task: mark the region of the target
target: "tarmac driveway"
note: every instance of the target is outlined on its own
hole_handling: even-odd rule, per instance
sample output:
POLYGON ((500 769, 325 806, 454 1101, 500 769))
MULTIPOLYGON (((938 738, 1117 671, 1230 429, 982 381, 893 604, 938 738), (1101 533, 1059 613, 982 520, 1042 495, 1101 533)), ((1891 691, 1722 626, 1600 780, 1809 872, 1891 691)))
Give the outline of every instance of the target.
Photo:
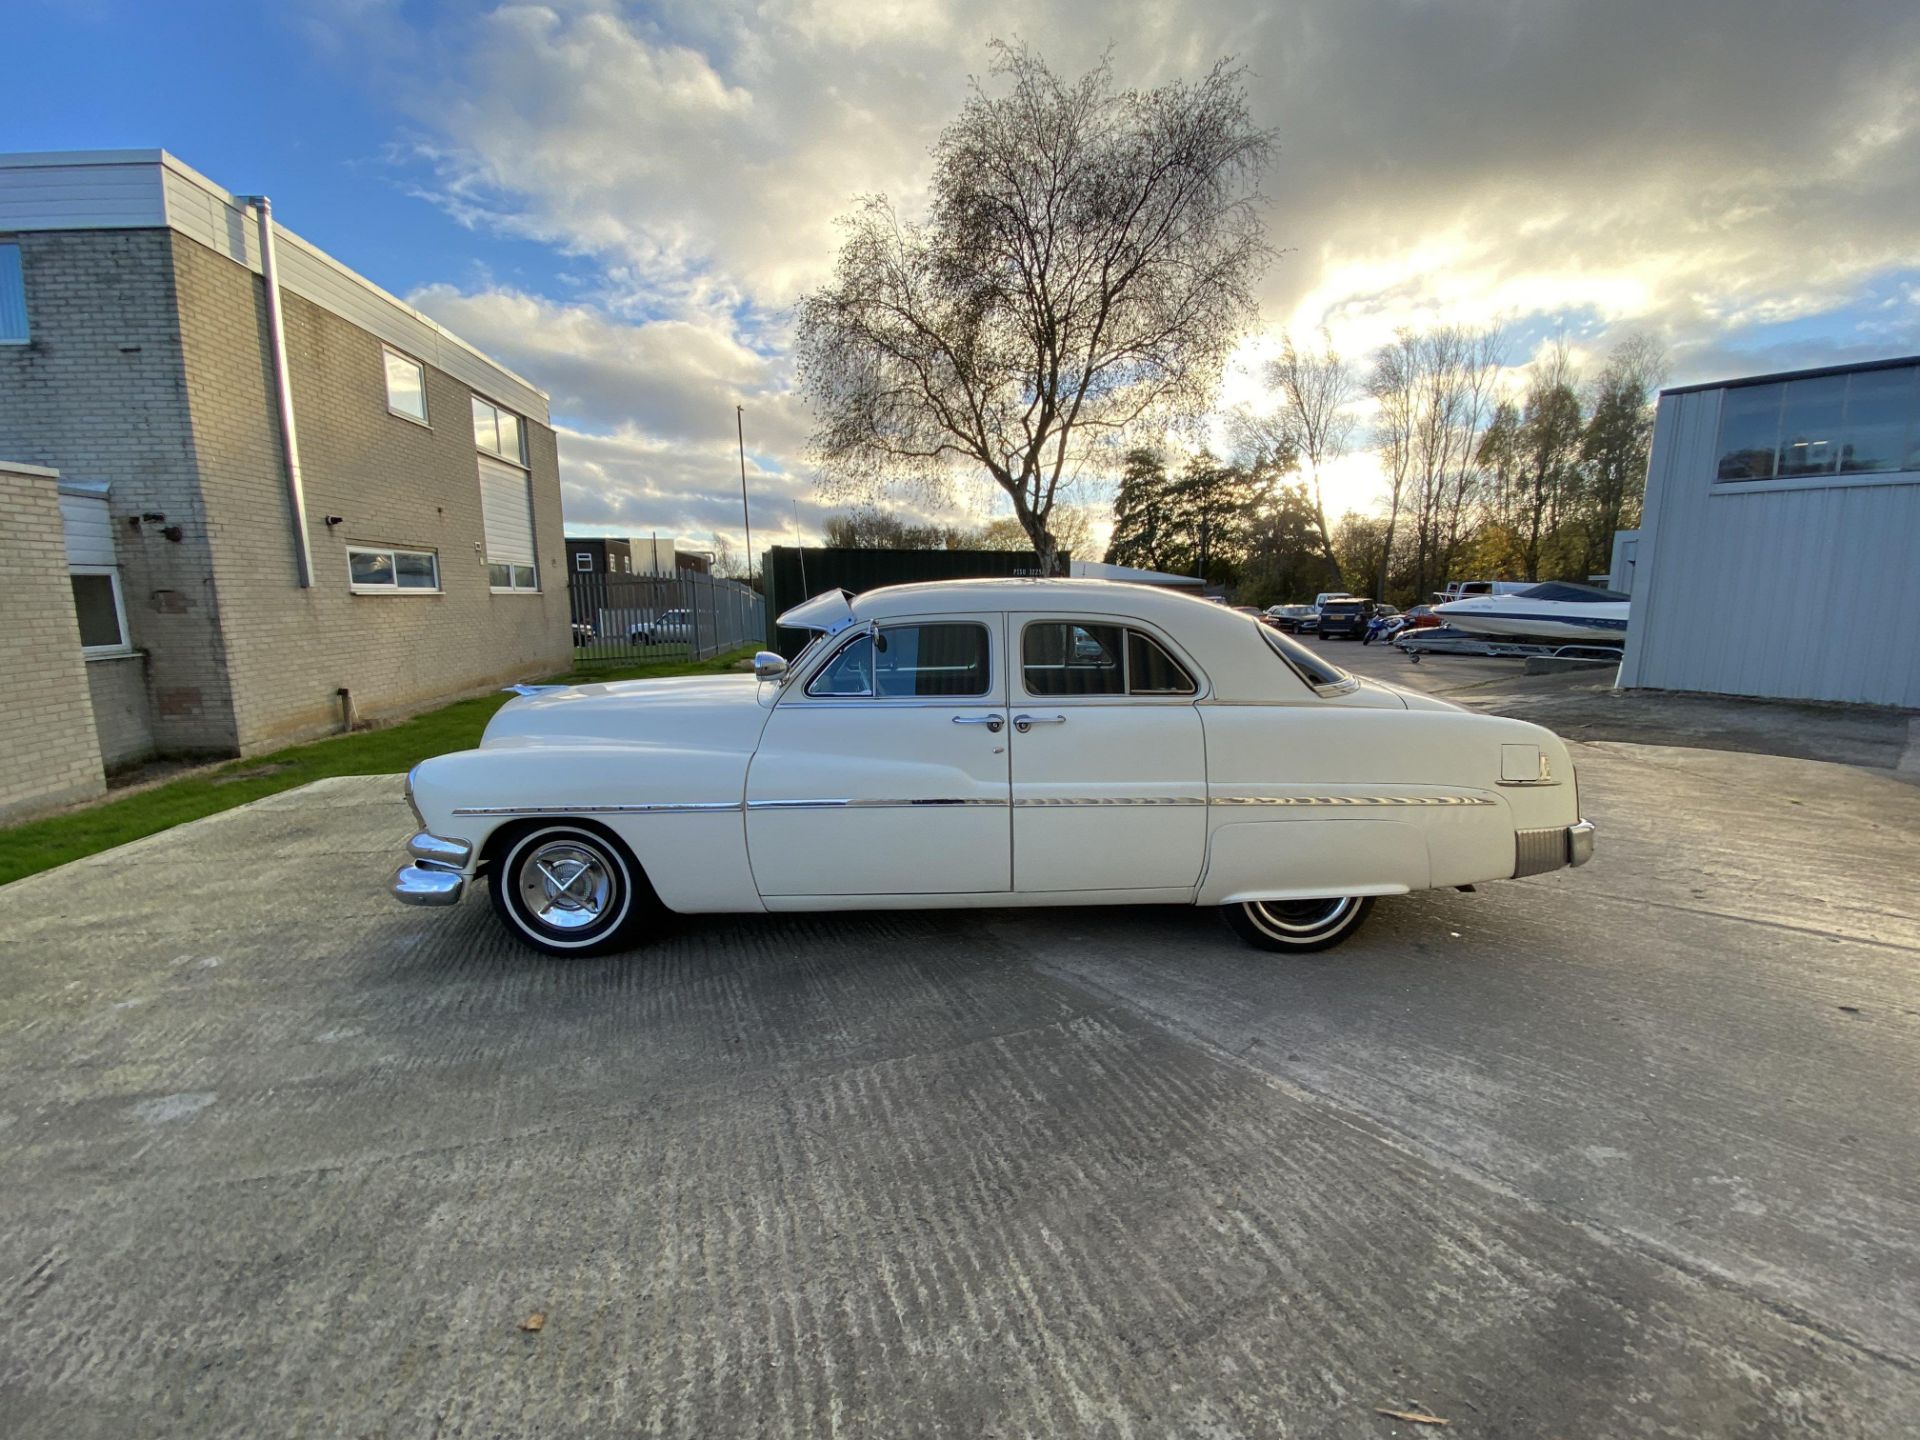
POLYGON ((631 957, 556 963, 506 943, 480 894, 452 913, 401 910, 383 889, 410 825, 396 779, 330 781, 0 889, 0 1430, 16 1435, 1407 1435, 1423 1428, 1375 1412, 1424 1405, 1460 1436, 1903 1436, 1920 1414, 1920 900, 1913 878, 1920 790, 1864 771, 1791 759, 1592 744, 1577 755, 1600 854, 1584 871, 1382 903, 1358 940, 1325 958, 1282 962, 1241 947, 1210 914, 1160 909, 693 920, 631 957))

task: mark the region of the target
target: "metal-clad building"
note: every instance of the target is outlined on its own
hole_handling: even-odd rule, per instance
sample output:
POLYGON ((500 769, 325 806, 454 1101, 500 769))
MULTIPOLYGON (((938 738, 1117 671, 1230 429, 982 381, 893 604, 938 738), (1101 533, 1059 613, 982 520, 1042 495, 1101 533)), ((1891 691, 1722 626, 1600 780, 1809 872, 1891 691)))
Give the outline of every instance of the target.
POLYGON ((1624 686, 1920 708, 1920 356, 1668 389, 1659 402, 1638 550, 1632 616, 1620 678, 1624 686))

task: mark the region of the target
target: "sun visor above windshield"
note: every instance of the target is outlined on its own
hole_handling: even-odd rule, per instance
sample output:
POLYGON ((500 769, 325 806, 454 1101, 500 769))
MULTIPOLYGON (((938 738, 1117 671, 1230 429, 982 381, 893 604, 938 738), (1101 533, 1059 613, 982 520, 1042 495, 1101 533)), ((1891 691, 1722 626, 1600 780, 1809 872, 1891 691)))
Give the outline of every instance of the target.
POLYGON ((775 623, 782 628, 834 633, 853 623, 855 617, 851 608, 852 592, 837 589, 822 593, 779 615, 775 623))

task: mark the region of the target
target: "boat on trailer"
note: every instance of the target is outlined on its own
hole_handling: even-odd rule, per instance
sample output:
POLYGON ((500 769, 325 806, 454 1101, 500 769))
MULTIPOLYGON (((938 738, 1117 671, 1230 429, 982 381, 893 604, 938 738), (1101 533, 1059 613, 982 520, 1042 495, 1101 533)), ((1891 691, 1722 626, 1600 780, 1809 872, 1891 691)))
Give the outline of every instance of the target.
POLYGON ((1545 582, 1506 594, 1483 594, 1434 606, 1444 625, 1467 634, 1499 642, 1559 645, 1624 644, 1629 618, 1629 595, 1567 582, 1545 582))

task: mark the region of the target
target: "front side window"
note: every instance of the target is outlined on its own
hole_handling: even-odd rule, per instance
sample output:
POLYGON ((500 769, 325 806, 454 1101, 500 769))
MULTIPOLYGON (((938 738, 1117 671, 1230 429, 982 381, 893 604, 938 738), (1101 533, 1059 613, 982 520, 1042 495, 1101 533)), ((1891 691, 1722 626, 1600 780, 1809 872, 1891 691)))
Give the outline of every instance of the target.
POLYGON ((83 652, 91 654, 117 653, 128 649, 123 602, 117 571, 106 566, 72 570, 70 577, 83 652))
POLYGON ((961 698, 985 696, 991 687, 990 650, 986 627, 972 623, 933 623, 886 627, 873 634, 856 637, 834 655, 806 690, 813 697, 934 698, 961 698))
POLYGON ((350 587, 354 592, 371 593, 433 592, 440 590, 436 557, 433 552, 379 547, 353 547, 348 552, 350 587))
POLYGON ((17 243, 0 244, 0 344, 25 344, 30 340, 25 300, 24 282, 20 248, 17 243))
POLYGON ((424 367, 417 361, 391 350, 383 350, 388 408, 392 413, 424 423, 428 420, 424 367))

